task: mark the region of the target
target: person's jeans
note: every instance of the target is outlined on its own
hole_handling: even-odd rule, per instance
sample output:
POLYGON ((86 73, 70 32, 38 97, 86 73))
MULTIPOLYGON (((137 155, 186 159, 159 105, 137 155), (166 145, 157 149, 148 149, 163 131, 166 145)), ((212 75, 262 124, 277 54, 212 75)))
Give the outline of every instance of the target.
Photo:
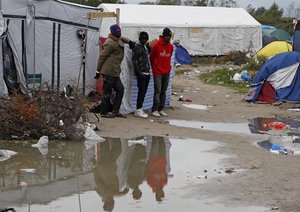
POLYGON ((113 88, 116 93, 116 94, 115 98, 113 102, 112 111, 115 112, 119 112, 120 107, 121 105, 124 92, 124 87, 119 77, 115 77, 107 75, 103 75, 104 79, 103 92, 101 98, 101 108, 100 113, 103 114, 107 114, 110 110, 111 104, 110 102, 112 91, 113 88))
POLYGON ((154 78, 154 95, 152 111, 156 111, 156 110, 160 111, 164 109, 165 102, 166 98, 166 92, 168 87, 169 79, 169 74, 164 74, 166 75, 153 76, 154 78))
POLYGON ((142 74, 141 75, 137 75, 137 82, 138 90, 137 105, 137 109, 141 109, 143 105, 144 100, 147 90, 150 79, 150 75, 146 75, 142 74))

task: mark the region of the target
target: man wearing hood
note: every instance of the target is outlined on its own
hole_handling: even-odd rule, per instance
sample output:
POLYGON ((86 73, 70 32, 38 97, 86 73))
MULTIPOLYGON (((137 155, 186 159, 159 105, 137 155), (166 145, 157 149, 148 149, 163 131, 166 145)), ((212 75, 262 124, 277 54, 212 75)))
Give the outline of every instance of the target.
POLYGON ((134 48, 135 43, 128 39, 121 36, 121 29, 119 25, 115 24, 110 27, 110 33, 107 39, 103 45, 103 49, 100 54, 97 67, 95 79, 97 79, 102 75, 104 80, 103 91, 101 98, 101 106, 100 110, 101 116, 110 118, 117 117, 122 117, 127 118, 119 112, 124 92, 124 87, 120 79, 121 68, 120 65, 123 59, 124 55, 124 43, 129 44, 130 48, 134 48), (113 88, 116 94, 112 107, 112 113, 110 113, 110 101, 113 88))
POLYGON ((151 65, 154 79, 154 97, 152 111, 152 115, 156 117, 167 116, 167 114, 163 111, 165 103, 166 97, 166 93, 169 81, 170 74, 171 68, 171 58, 173 51, 173 46, 170 42, 172 35, 172 31, 168 28, 164 28, 162 35, 159 36, 159 40, 155 43, 151 49, 150 56, 151 65))

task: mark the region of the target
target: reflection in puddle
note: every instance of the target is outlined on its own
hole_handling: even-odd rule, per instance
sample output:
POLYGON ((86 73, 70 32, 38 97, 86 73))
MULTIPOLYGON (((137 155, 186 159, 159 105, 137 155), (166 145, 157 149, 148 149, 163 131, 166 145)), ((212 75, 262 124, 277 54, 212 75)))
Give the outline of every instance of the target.
POLYGON ((217 142, 188 139, 171 139, 164 137, 147 136, 142 138, 132 139, 126 139, 108 138, 103 142, 87 147, 81 142, 58 142, 49 144, 49 150, 47 155, 42 155, 37 149, 31 148, 29 144, 0 143, 1 147, 18 152, 18 154, 8 160, 0 162, 0 203, 1 207, 13 207, 18 211, 42 211, 95 211, 102 207, 104 211, 153 211, 153 207, 158 211, 177 211, 181 210, 194 211, 204 210, 209 211, 263 211, 262 208, 253 207, 231 208, 216 204, 185 197, 190 191, 184 188, 188 185, 195 186, 217 176, 226 175, 225 170, 219 165, 219 161, 229 156, 209 152, 219 146, 217 142), (156 204, 160 201, 164 204, 156 204), (35 170, 31 172, 27 170, 35 170))
POLYGON ((197 129, 214 131, 223 132, 239 133, 246 134, 251 134, 247 123, 212 123, 196 121, 176 120, 169 120, 169 124, 182 127, 196 128, 197 129))
POLYGON ((192 109, 207 110, 212 107, 211 105, 207 105, 193 104, 182 104, 182 106, 187 107, 192 109))

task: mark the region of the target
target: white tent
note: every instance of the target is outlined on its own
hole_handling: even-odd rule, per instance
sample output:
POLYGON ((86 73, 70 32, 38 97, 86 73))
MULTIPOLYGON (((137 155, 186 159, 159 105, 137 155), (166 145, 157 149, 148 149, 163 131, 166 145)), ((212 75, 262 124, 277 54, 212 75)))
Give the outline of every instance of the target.
MULTIPOLYGON (((261 24, 254 19, 251 15, 241 8, 207 7, 183 6, 147 5, 121 4, 101 4, 97 7, 101 8, 106 12, 113 12, 120 7, 120 23, 122 30, 122 35, 132 39, 137 40, 140 31, 145 31, 149 33, 150 39, 157 38, 162 32, 163 28, 168 27, 174 32, 174 39, 179 39, 181 44, 193 55, 222 55, 231 51, 242 51, 251 49, 256 52, 261 48, 262 43, 261 28, 261 24)), ((109 26, 116 21, 112 18, 103 20, 101 36, 106 37, 109 32, 109 26)))
MULTIPOLYGON (((7 42, 12 52, 12 57, 14 62, 18 80, 22 88, 26 89, 27 84, 26 79, 29 74, 41 74, 42 82, 48 82, 49 86, 54 88, 60 90, 67 84, 75 85, 80 77, 80 84, 79 88, 86 92, 90 90, 90 86, 94 85, 95 81, 93 78, 95 72, 99 51, 98 45, 99 33, 99 28, 101 25, 101 19, 95 19, 88 21, 86 17, 88 12, 93 12, 98 10, 97 8, 84 6, 65 2, 58 0, 0 0, 0 6, 2 14, 0 25, 2 39, 2 42, 7 42), (78 30, 82 30, 87 36, 86 51, 84 51, 83 39, 79 38, 77 34, 78 30), (84 52, 86 52, 86 60, 83 61, 84 52)), ((7 94, 7 88, 5 82, 1 80, 0 91, 1 96, 7 94)), ((1 78, 11 70, 3 68, 3 63, 7 63, 7 61, 1 61, 0 74, 1 78)))

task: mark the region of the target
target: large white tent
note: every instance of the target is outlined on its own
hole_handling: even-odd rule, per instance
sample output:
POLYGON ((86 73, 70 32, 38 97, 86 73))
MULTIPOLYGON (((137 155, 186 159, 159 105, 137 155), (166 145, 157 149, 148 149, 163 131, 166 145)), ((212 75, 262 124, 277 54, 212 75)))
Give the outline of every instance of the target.
MULTIPOLYGON (((1 49, 0 82, 0 94, 3 95, 7 94, 7 83, 4 82, 3 75, 6 76, 14 69, 21 88, 26 89, 27 84, 26 79, 29 74, 40 74, 43 82, 48 82, 51 87, 60 90, 67 84, 76 85, 79 77, 80 83, 79 88, 87 92, 95 83, 94 77, 99 51, 98 45, 99 33, 102 19, 93 19, 89 21, 86 17, 88 12, 94 12, 98 10, 97 8, 84 6, 65 2, 58 0, 0 0, 0 7, 2 14, 0 25, 2 41, 1 48, 5 45, 9 47, 11 54, 11 61, 3 61, 2 51, 1 49), (84 50, 83 39, 78 36, 78 30, 87 35, 86 50, 84 50), (7 63, 14 63, 15 68, 11 66, 6 70, 7 63), (82 59, 86 52, 85 60, 82 59)), ((7 59, 9 55, 3 55, 7 59)))
MULTIPOLYGON (((208 7, 184 6, 154 5, 115 4, 100 4, 99 7, 105 12, 113 12, 120 7, 120 23, 122 30, 122 35, 132 39, 137 40, 140 31, 146 31, 150 34, 150 39, 158 38, 164 27, 169 27, 174 33, 174 39, 178 39, 185 48, 193 55, 222 55, 232 51, 243 51, 252 50, 256 52, 260 49, 262 44, 261 35, 261 24, 258 22, 242 8, 208 7)), ((113 18, 103 19, 101 36, 106 37, 109 32, 109 26, 117 21, 113 18)))

